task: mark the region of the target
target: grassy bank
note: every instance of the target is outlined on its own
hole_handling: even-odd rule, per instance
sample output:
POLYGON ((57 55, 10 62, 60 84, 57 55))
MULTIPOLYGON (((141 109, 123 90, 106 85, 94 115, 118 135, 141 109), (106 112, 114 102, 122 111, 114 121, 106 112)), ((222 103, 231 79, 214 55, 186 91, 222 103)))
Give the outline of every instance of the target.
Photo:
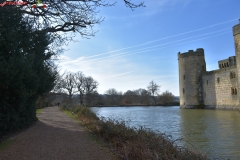
POLYGON ((37 109, 36 112, 36 114, 38 114, 42 112, 42 109, 37 109))
POLYGON ((87 107, 75 106, 70 106, 64 105, 61 109, 70 111, 93 133, 99 138, 105 142, 118 153, 120 159, 137 160, 135 159, 142 160, 148 159, 157 160, 170 160, 168 159, 175 160, 173 159, 180 160, 204 160, 209 158, 204 155, 195 151, 192 151, 176 145, 172 140, 168 139, 166 135, 154 133, 153 131, 142 128, 136 129, 138 128, 131 128, 126 125, 125 122, 121 122, 112 120, 100 119, 87 107))

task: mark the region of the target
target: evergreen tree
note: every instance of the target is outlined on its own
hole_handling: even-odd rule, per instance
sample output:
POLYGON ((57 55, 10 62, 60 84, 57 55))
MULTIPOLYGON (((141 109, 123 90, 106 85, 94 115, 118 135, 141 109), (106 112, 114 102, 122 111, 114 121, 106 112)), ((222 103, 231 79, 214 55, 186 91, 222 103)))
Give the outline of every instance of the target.
POLYGON ((23 16, 16 6, 7 6, 0 9, 0 15, 0 137, 10 131, 14 131, 18 129, 26 127, 36 120, 36 116, 35 103, 38 97, 43 94, 50 91, 53 87, 57 71, 51 58, 56 54, 48 48, 52 41, 52 39, 46 32, 34 30, 33 28, 33 24, 25 22, 23 16))

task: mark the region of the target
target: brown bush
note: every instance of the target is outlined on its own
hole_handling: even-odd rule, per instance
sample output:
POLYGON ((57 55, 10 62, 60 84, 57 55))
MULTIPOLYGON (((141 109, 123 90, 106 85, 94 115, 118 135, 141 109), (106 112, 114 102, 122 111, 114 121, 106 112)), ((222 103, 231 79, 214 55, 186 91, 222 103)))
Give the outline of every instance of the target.
POLYGON ((166 135, 162 134, 158 134, 148 129, 142 127, 138 128, 131 128, 123 121, 118 121, 107 119, 99 119, 89 108, 85 107, 81 107, 73 107, 73 111, 75 111, 78 116, 79 120, 85 125, 86 125, 89 130, 102 139, 112 147, 113 147, 115 151, 119 153, 120 159, 135 160, 148 160, 146 159, 157 160, 207 160, 208 158, 204 155, 194 150, 191 150, 175 145, 174 141, 170 140, 166 135))

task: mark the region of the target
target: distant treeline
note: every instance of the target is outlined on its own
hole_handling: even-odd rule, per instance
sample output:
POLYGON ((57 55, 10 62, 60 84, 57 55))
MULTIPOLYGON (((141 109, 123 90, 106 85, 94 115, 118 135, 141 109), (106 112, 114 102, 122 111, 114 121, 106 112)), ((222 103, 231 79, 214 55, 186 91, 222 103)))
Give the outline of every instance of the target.
MULTIPOLYGON (((170 92, 166 91, 159 95, 155 97, 157 101, 156 105, 149 94, 138 94, 142 92, 148 93, 144 89, 140 89, 135 91, 128 91, 124 93, 118 92, 114 89, 110 89, 106 92, 110 94, 98 94, 96 91, 95 94, 88 95, 87 99, 90 99, 90 103, 86 106, 179 106, 179 97, 173 96, 170 92), (111 95, 109 92, 111 90, 111 95)), ((69 95, 65 93, 51 93, 43 97, 37 101, 38 106, 42 105, 43 106, 47 106, 56 105, 58 102, 63 103, 69 103, 69 95)), ((71 103, 75 104, 79 104, 79 95, 75 94, 73 94, 71 99, 71 103)), ((86 95, 83 95, 83 104, 85 105, 87 101, 85 101, 86 95)))
POLYGON ((144 89, 140 89, 133 91, 129 90, 126 92, 122 94, 121 92, 114 92, 117 90, 113 89, 109 89, 106 93, 107 94, 101 95, 99 94, 92 98, 91 105, 89 106, 154 106, 172 106, 179 105, 179 102, 177 97, 176 97, 171 93, 167 91, 166 91, 159 95, 154 97, 156 100, 156 105, 151 95, 144 89))
POLYGON ((78 104, 86 106, 134 106, 139 105, 143 106, 170 105, 179 105, 179 101, 171 92, 167 91, 160 93, 160 86, 153 81, 150 82, 146 89, 141 88, 134 90, 129 90, 123 93, 118 91, 114 88, 111 88, 106 91, 105 90, 105 94, 99 94, 97 90, 99 83, 94 79, 90 76, 86 76, 80 71, 75 73, 67 72, 62 75, 59 75, 58 79, 57 84, 54 89, 52 94, 55 93, 61 93, 65 102, 69 104, 78 104))
MULTIPOLYGON (((153 105, 143 105, 139 104, 141 105, 137 104, 139 105, 135 104, 137 105, 134 104, 130 105, 95 105, 91 107, 132 107, 137 106, 135 107, 140 106, 153 106, 153 105)), ((164 104, 160 104, 154 105, 155 106, 178 106, 181 104, 178 102, 171 102, 173 103, 164 104)))

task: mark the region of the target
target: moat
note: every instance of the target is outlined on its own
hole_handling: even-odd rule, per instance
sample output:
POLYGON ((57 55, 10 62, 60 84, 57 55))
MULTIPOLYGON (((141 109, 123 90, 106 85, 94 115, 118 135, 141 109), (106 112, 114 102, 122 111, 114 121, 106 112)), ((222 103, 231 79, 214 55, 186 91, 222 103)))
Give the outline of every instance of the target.
POLYGON ((185 140, 177 142, 186 147, 190 147, 192 146, 196 149, 198 149, 202 152, 207 154, 211 158, 236 159, 240 159, 240 112, 236 111, 214 110, 179 109, 179 106, 167 107, 141 107, 136 106, 134 107, 92 107, 92 110, 100 117, 111 118, 111 119, 127 121, 130 126, 135 127, 143 126, 152 130, 156 132, 160 132, 165 133, 172 136, 172 139, 178 139, 182 138, 185 140))

